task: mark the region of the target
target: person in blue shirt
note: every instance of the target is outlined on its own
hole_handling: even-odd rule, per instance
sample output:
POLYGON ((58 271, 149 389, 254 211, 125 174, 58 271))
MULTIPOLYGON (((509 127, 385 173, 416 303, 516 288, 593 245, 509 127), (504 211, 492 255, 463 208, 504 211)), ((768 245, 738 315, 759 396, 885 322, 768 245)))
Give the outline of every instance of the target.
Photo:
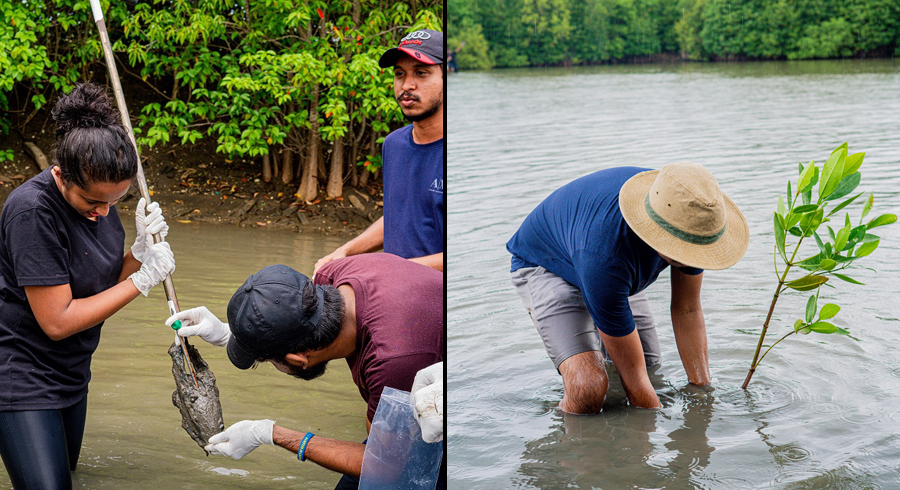
POLYGON ((411 32, 402 38, 398 47, 387 50, 380 58, 379 65, 383 68, 393 67, 395 97, 403 114, 412 124, 397 130, 387 136, 382 147, 384 194, 384 215, 358 236, 318 261, 315 266, 315 271, 331 260, 363 253, 375 252, 379 249, 442 271, 443 265, 445 213, 443 187, 444 159, 443 96, 443 33, 436 31, 424 29, 411 32))
POLYGON ((747 222, 735 204, 721 191, 713 175, 701 165, 674 162, 657 171, 629 166, 602 170, 580 178, 558 189, 532 211, 506 246, 512 256, 511 279, 543 341, 549 355, 563 379, 564 395, 559 407, 566 412, 587 414, 600 412, 608 390, 608 380, 604 360, 614 363, 630 403, 643 408, 661 407, 650 381, 647 368, 659 363, 658 339, 643 290, 656 280, 661 271, 671 265, 671 316, 677 347, 690 383, 701 386, 710 384, 705 324, 699 297, 704 269, 723 270, 738 262, 747 249, 749 238, 747 222))

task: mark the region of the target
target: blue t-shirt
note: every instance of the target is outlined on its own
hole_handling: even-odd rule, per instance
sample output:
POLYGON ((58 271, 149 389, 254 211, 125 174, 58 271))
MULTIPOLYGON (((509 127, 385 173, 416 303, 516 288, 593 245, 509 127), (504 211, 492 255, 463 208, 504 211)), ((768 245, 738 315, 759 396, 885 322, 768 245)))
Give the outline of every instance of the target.
POLYGON ((81 400, 87 394, 91 357, 98 344, 102 322, 96 326, 58 341, 51 340, 40 327, 27 300, 24 287, 70 284, 73 299, 93 296, 115 285, 122 270, 125 234, 115 208, 111 207, 108 215, 93 221, 80 214, 61 196, 49 168, 12 191, 0 214, 0 411, 55 409, 65 408, 81 400))
POLYGON ((409 125, 393 132, 387 136, 382 147, 384 194, 384 251, 405 258, 415 258, 444 252, 444 138, 422 146, 413 141, 412 132, 413 126, 409 125))
MULTIPOLYGON (((655 281, 668 264, 628 227, 619 209, 618 196, 622 185, 633 176, 649 169, 633 167, 619 167, 599 171, 577 179, 555 191, 533 210, 507 244, 507 249, 512 255, 512 271, 525 267, 541 266, 559 276, 581 290, 586 306, 598 328, 610 336, 625 336, 636 328, 628 302, 628 297, 641 291, 655 281)), ((703 270, 685 267, 679 270, 688 274, 699 274, 703 270)))

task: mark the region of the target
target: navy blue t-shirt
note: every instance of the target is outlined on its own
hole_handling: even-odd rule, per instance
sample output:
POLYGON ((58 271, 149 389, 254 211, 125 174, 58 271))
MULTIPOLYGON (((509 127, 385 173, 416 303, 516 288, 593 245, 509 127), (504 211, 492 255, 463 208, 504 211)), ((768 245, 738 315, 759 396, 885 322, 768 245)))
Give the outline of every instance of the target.
POLYGON ((95 295, 115 285, 122 270, 125 234, 116 209, 111 207, 108 216, 93 221, 80 214, 61 196, 49 168, 17 188, 10 194, 0 215, 0 411, 9 411, 65 408, 79 401, 87 394, 91 357, 99 342, 101 324, 58 341, 51 340, 43 331, 36 320, 27 300, 24 287, 70 284, 74 300, 95 295))
MULTIPOLYGON (((633 176, 649 169, 633 167, 619 167, 599 171, 580 178, 556 190, 531 212, 507 245, 507 250, 513 254, 511 272, 523 267, 542 266, 581 290, 587 308, 596 326, 603 332, 611 336, 625 336, 635 329, 634 321, 627 298, 643 290, 657 279, 659 273, 669 265, 628 227, 619 209, 618 196, 622 185, 633 176)), ((688 274, 699 274, 703 270, 685 267, 679 270, 688 274)))
POLYGON ((413 126, 409 125, 393 132, 387 136, 382 147, 384 194, 384 251, 405 258, 415 258, 444 252, 444 222, 445 218, 443 186, 444 170, 444 138, 422 146, 413 141, 412 132, 413 126))

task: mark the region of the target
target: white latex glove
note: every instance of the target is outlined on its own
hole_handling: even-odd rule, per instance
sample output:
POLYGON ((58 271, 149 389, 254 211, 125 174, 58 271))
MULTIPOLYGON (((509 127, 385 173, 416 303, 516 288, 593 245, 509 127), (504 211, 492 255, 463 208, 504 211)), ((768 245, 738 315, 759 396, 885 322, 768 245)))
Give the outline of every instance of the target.
POLYGON ((153 201, 148 207, 144 198, 141 198, 137 204, 135 212, 135 220, 136 236, 135 241, 131 248, 132 255, 140 262, 143 262, 143 258, 146 251, 152 244, 152 234, 160 233, 163 239, 167 236, 169 228, 164 219, 158 203, 153 201))
POLYGON ((419 371, 415 376, 410 396, 410 400, 414 413, 422 432, 422 437, 425 442, 432 443, 443 440, 443 429, 444 417, 443 413, 444 397, 444 363, 440 362, 419 371))
POLYGON ((205 307, 198 307, 181 311, 170 317, 165 322, 167 326, 171 326, 175 321, 182 321, 182 327, 177 330, 177 334, 182 337, 198 336, 205 341, 211 344, 221 347, 225 347, 231 337, 231 333, 228 324, 221 321, 205 307))
POLYGON ((258 421, 245 420, 234 424, 224 431, 209 438, 209 444, 205 446, 205 450, 214 455, 222 455, 231 457, 239 460, 262 444, 274 445, 273 436, 274 420, 256 420, 258 421))
POLYGON ((139 270, 131 275, 130 278, 141 293, 146 297, 152 288, 160 283, 175 270, 175 266, 174 255, 168 243, 162 242, 160 243, 151 245, 144 254, 144 259, 139 270))

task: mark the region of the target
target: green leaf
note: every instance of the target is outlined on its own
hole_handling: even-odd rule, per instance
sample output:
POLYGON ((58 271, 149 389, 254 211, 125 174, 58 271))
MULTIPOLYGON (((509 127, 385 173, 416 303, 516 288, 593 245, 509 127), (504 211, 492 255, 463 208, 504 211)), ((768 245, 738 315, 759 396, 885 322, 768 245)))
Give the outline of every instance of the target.
POLYGON ((813 321, 816 311, 817 295, 811 295, 808 300, 805 313, 805 322, 809 323, 813 321))
POLYGON ((809 291, 817 288, 829 280, 826 276, 812 274, 789 282, 784 285, 798 291, 809 291))
POLYGON ((863 160, 865 153, 863 152, 859 152, 848 156, 845 163, 844 176, 845 177, 854 173, 857 172, 863 162, 863 160))
POLYGON ((893 214, 883 214, 867 223, 867 228, 870 229, 875 227, 880 226, 891 224, 897 221, 897 216, 893 214))
POLYGON ((861 176, 861 172, 856 172, 845 177, 841 180, 834 191, 826 197, 826 200, 833 200, 841 198, 853 192, 858 186, 860 182, 861 176))
POLYGON ((870 195, 865 205, 864 206, 862 213, 862 218, 860 219, 864 219, 871 209, 873 205, 874 199, 874 194, 870 192, 870 195))
POLYGON ((819 208, 816 204, 809 204, 807 205, 803 205, 796 207, 793 211, 793 213, 800 214, 808 213, 814 211, 815 211, 819 208))
POLYGON ((812 178, 817 174, 817 170, 815 166, 814 161, 810 161, 803 169, 800 174, 798 181, 798 192, 802 194, 810 189, 814 183, 812 178))
POLYGON ((792 195, 791 183, 790 178, 787 182, 787 194, 786 192, 787 200, 787 205, 789 209, 792 205, 793 193, 792 195))
POLYGON ((877 240, 869 242, 865 242, 857 249, 855 253, 855 257, 861 257, 866 256, 872 253, 878 246, 881 240, 877 240))
POLYGON ((835 333, 839 330, 836 326, 831 323, 823 321, 818 321, 813 323, 808 327, 811 331, 824 334, 830 334, 835 333))
POLYGON ((797 319, 793 327, 795 333, 799 332, 804 326, 805 324, 802 319, 797 319))
POLYGON ((837 187, 843 174, 844 163, 846 159, 847 150, 841 147, 839 151, 833 152, 823 167, 821 177, 819 184, 818 193, 820 202, 832 194, 837 187))
POLYGON ((843 228, 837 232, 837 235, 834 241, 834 250, 839 253, 839 252, 843 251, 844 247, 846 246, 849 235, 850 230, 846 228, 843 228))
POLYGON ((824 320, 832 318, 842 309, 837 304, 829 303, 823 306, 819 314, 819 320, 824 320))
POLYGON ((836 260, 830 259, 823 259, 819 265, 819 268, 828 271, 832 270, 837 264, 836 260))
POLYGON ((842 280, 847 282, 859 285, 864 285, 864 283, 862 283, 848 276, 841 274, 835 273, 831 273, 836 277, 837 277, 842 280))
POLYGON ((821 252, 825 252, 825 246, 823 242, 820 238, 817 233, 813 233, 813 236, 816 242, 818 247, 821 252))
POLYGON ((781 216, 783 216, 786 214, 786 210, 784 200, 782 196, 778 196, 777 209, 777 214, 781 216))
POLYGON ((775 237, 777 249, 779 253, 785 262, 788 260, 786 256, 785 247, 785 231, 782 222, 781 216, 776 213, 774 216, 774 227, 775 237))

